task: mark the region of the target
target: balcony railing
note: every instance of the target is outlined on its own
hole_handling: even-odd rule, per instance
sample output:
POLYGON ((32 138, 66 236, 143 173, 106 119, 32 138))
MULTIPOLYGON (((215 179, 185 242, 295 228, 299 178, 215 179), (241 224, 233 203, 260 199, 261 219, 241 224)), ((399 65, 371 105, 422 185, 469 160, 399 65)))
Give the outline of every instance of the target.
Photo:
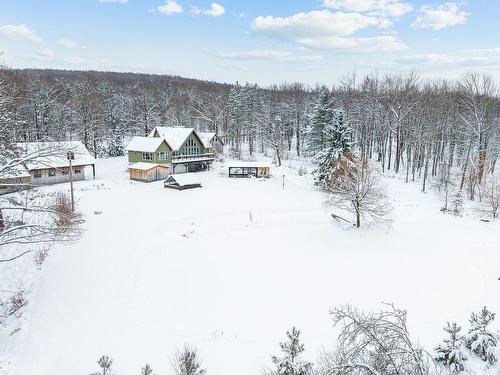
POLYGON ((184 155, 182 155, 172 156, 172 162, 178 162, 202 160, 213 160, 214 158, 214 153, 204 153, 204 154, 184 155))

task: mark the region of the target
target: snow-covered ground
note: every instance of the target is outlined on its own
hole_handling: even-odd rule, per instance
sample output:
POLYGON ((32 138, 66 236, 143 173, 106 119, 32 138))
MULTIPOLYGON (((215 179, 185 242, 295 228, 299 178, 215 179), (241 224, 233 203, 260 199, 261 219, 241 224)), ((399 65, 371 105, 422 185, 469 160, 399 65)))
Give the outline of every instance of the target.
MULTIPOLYGON (((441 329, 447 320, 455 320, 465 325, 470 314, 486 304, 492 311, 500 312, 500 221, 485 224, 474 212, 461 218, 439 212, 441 203, 434 193, 421 193, 417 184, 405 184, 397 178, 384 178, 394 207, 392 226, 378 225, 357 230, 333 221, 325 204, 325 195, 313 187, 310 175, 301 176, 285 162, 285 167, 273 169, 274 176, 269 179, 227 179, 226 168, 219 164, 211 171, 198 174, 204 188, 185 191, 164 190, 160 181, 148 184, 128 181, 126 158, 114 158, 97 162, 98 180, 76 183, 78 206, 86 221, 84 234, 78 243, 56 246, 52 249, 24 315, 26 319, 10 354, 15 362, 9 375, 85 375, 95 370, 98 357, 103 354, 113 357, 115 371, 121 375, 138 374, 141 366, 149 362, 158 374, 171 374, 170 359, 177 348, 188 342, 197 345, 210 375, 255 375, 270 363, 270 355, 279 352, 278 343, 293 324, 302 330, 308 359, 314 360, 319 350, 335 344, 335 332, 328 314, 329 309, 339 304, 350 303, 369 310, 379 310, 381 301, 392 302, 408 310, 410 328, 414 338, 430 349, 445 336, 441 329), (282 174, 287 177, 282 189, 282 174)), ((67 189, 66 184, 43 189, 67 189)))

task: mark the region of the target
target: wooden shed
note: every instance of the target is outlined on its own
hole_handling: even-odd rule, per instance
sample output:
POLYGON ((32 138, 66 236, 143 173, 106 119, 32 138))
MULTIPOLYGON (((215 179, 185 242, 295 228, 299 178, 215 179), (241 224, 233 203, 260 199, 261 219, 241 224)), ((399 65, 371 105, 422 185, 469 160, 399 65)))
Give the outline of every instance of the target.
POLYGON ((130 179, 136 181, 149 182, 161 180, 165 179, 169 173, 169 165, 150 163, 143 162, 139 162, 129 166, 130 179))
POLYGON ((179 190, 183 190, 197 188, 202 188, 201 182, 197 178, 192 175, 183 175, 170 175, 164 182, 164 187, 179 190))
POLYGON ((23 166, 19 166, 10 171, 2 173, 2 178, 0 178, 0 195, 14 192, 25 189, 31 186, 31 175, 23 166))
POLYGON ((235 162, 229 166, 229 177, 263 177, 268 178, 271 172, 271 168, 270 164, 263 162, 246 162, 242 161, 240 162, 235 162))

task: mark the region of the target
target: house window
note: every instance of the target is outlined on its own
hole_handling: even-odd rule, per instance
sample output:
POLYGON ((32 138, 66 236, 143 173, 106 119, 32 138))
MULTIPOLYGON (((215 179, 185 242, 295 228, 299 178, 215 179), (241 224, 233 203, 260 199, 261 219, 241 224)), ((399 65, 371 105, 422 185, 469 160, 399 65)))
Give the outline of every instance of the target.
POLYGON ((167 160, 167 153, 165 152, 159 152, 159 160, 167 160))
POLYGON ((70 173, 66 170, 64 170, 60 173, 62 173, 62 175, 67 175, 70 173))
POLYGON ((40 179, 42 176, 41 172, 36 172, 33 174, 33 178, 38 179, 40 179))
POLYGON ((144 152, 143 151, 142 156, 143 160, 152 160, 152 153, 144 152))
POLYGON ((56 171, 54 170, 49 170, 48 172, 48 176, 50 177, 54 177, 56 175, 56 171))
POLYGON ((79 169, 75 169, 74 172, 76 174, 80 174, 81 172, 81 170, 79 169))
POLYGON ((185 145, 184 151, 186 155, 195 155, 199 154, 199 150, 198 146, 195 142, 193 138, 189 138, 185 145))

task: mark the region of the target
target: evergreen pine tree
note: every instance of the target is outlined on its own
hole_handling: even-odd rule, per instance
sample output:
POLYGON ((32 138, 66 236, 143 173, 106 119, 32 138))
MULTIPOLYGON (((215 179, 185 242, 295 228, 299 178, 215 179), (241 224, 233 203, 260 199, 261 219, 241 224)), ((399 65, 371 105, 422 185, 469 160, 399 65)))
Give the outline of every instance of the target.
POLYGON ((467 359, 467 358, 462 348, 463 338, 459 333, 462 328, 454 322, 449 324, 449 321, 443 329, 448 333, 449 337, 444 339, 442 344, 440 344, 434 349, 437 353, 435 360, 440 363, 449 368, 452 373, 457 373, 464 370, 464 363, 467 359))
POLYGON ((340 157, 352 153, 351 130, 345 120, 344 114, 342 110, 338 109, 334 111, 332 121, 326 124, 323 133, 323 140, 324 144, 323 149, 316 154, 316 159, 318 166, 314 172, 316 185, 325 186, 331 173, 333 165, 340 157))
POLYGON ((293 327, 291 332, 287 330, 287 335, 288 341, 280 343, 281 351, 285 354, 281 357, 273 356, 271 361, 276 365, 277 369, 275 373, 277 375, 307 375, 312 374, 312 364, 309 362, 300 360, 299 357, 304 351, 304 344, 300 343, 300 331, 293 327))
POLYGON ((322 87, 320 90, 318 100, 313 109, 312 114, 309 120, 308 128, 306 132, 307 136, 307 142, 306 147, 308 152, 314 155, 323 149, 324 143, 325 128, 329 124, 331 124, 334 116, 333 98, 328 88, 322 87))
POLYGON ((108 138, 109 140, 107 146, 107 156, 112 157, 122 156, 125 154, 124 139, 124 130, 119 127, 115 127, 110 130, 108 138))
POLYGON ((470 325, 471 325, 465 338, 466 347, 478 356, 481 360, 490 364, 494 364, 497 360, 497 359, 494 353, 498 339, 497 335, 488 330, 488 326, 495 319, 495 314, 491 312, 484 306, 479 314, 472 313, 470 320, 470 325))
POLYGON ((89 374, 92 375, 107 375, 111 373, 111 368, 113 361, 113 359, 107 356, 101 356, 97 362, 99 367, 100 367, 100 372, 89 374))
POLYGON ((454 214, 457 215, 461 215, 461 214, 463 210, 463 199, 462 192, 459 190, 453 195, 451 203, 453 211, 454 214))

